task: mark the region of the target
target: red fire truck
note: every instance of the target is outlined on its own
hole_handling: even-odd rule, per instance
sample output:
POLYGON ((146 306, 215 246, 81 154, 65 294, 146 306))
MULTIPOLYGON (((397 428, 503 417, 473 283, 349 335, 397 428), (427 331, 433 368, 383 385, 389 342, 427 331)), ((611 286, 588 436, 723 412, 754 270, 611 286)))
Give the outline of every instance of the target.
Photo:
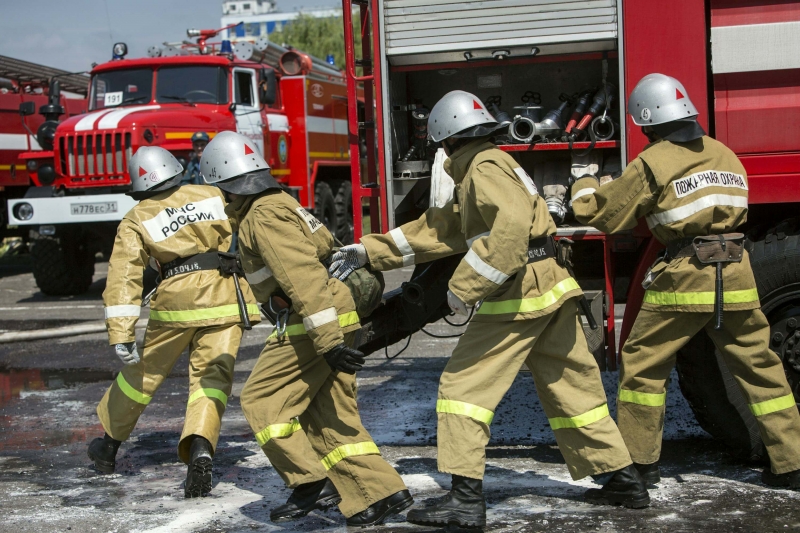
MULTIPOLYGON (((351 106, 349 117, 350 148, 357 238, 362 204, 369 207, 371 230, 384 232, 419 215, 429 204, 429 189, 437 188, 435 161, 430 147, 415 148, 427 111, 448 91, 459 89, 477 94, 501 120, 510 120, 513 133, 499 140, 543 190, 548 176, 569 177, 571 154, 591 148, 602 155, 602 170, 612 177, 646 145, 646 138, 625 114, 626 97, 645 73, 660 72, 681 79, 698 109, 701 126, 737 153, 748 171, 750 198, 747 232, 762 305, 772 327, 772 348, 782 357, 790 384, 800 400, 800 86, 800 1, 712 0, 689 2, 655 2, 651 0, 496 0, 343 0, 347 54, 347 73, 351 102, 358 84, 364 84, 364 118, 351 106), (358 143, 366 143, 367 175, 361 178, 358 143), (566 134, 571 112, 581 127, 566 134), (559 124, 555 132, 544 127, 548 117, 559 124), (353 35, 362 37, 357 50, 353 35)), ((644 225, 621 235, 608 235, 578 224, 568 215, 558 227, 558 238, 573 238, 577 278, 588 295, 602 335, 591 339, 602 367, 614 370, 617 365, 616 332, 623 344, 643 300, 642 278, 661 248, 644 225), (623 318, 615 314, 615 304, 626 304, 623 318)), ((765 457, 754 417, 706 334, 700 333, 681 351, 677 365, 681 388, 703 429, 728 443, 743 458, 765 457)), ((420 328, 425 316, 434 321, 441 316, 446 288, 434 264, 418 266, 392 313, 397 319, 377 314, 365 350, 381 349, 420 328), (416 304, 416 314, 401 311, 416 304)))
POLYGON ((87 112, 86 94, 88 85, 88 77, 81 74, 72 74, 62 70, 27 62, 0 55, 0 78, 5 80, 0 86, 0 235, 8 234, 6 206, 6 199, 22 197, 31 183, 25 162, 19 158, 22 153, 43 149, 37 140, 37 131, 44 126, 45 118, 42 114, 29 117, 21 117, 19 111, 21 104, 27 103, 38 109, 51 104, 49 96, 49 79, 59 80, 60 88, 75 94, 70 98, 60 95, 54 99, 55 104, 61 106, 67 117, 87 112))
POLYGON ((93 67, 89 87, 89 112, 53 124, 50 149, 22 154, 34 184, 23 198, 8 201, 10 224, 31 227, 33 271, 38 287, 46 294, 59 295, 84 293, 91 283, 96 252, 110 253, 117 223, 135 202, 123 193, 131 187, 126 163, 140 146, 162 146, 186 162, 192 149, 191 135, 203 130, 211 137, 223 130, 237 131, 250 137, 262 150, 277 180, 309 208, 344 242, 353 240, 345 76, 338 69, 303 53, 278 46, 264 38, 254 43, 206 43, 221 30, 188 30, 189 37, 197 37, 197 42, 149 48, 147 58, 125 59, 127 51, 123 42, 114 46, 114 60, 93 67))

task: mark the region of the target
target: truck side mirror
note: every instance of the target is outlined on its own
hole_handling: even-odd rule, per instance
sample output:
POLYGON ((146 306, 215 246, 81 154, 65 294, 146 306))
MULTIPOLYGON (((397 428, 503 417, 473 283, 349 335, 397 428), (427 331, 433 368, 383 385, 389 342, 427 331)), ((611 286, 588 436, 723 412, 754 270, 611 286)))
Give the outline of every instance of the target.
POLYGON ((275 103, 277 99, 277 78, 274 70, 270 69, 265 69, 261 71, 261 80, 259 84, 259 97, 262 103, 267 105, 271 105, 275 103))
POLYGON ((19 114, 22 116, 29 116, 35 114, 36 110, 35 103, 31 101, 27 102, 24 102, 19 105, 19 114))

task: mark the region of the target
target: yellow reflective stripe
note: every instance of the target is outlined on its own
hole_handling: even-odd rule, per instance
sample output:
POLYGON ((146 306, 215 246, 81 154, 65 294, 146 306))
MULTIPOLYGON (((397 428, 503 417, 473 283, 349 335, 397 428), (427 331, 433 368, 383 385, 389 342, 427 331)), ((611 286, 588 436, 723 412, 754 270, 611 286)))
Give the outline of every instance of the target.
POLYGON ((566 293, 580 288, 577 282, 571 276, 556 284, 551 290, 537 297, 493 302, 484 302, 476 314, 499 314, 522 313, 538 311, 542 310, 558 302, 566 293))
MULTIPOLYGON (((230 304, 221 306, 209 308, 192 310, 166 311, 159 311, 151 310, 149 317, 151 320, 169 322, 181 322, 222 318, 239 315, 239 308, 237 304, 230 304)), ((249 315, 260 315, 258 306, 254 304, 247 304, 247 310, 249 315)))
MULTIPOLYGON (((678 305, 713 305, 715 301, 715 294, 713 291, 701 292, 662 292, 647 290, 643 302, 655 305, 673 306, 678 305)), ((751 289, 732 291, 723 291, 724 298, 724 303, 748 303, 760 301, 756 288, 751 289)))
POLYGON ((380 450, 374 442, 369 441, 360 443, 346 444, 338 447, 324 457, 321 461, 326 470, 330 470, 335 465, 342 460, 348 457, 363 455, 380 455, 380 450))
POLYGON ((197 390, 189 396, 188 405, 200 398, 205 397, 214 398, 218 400, 225 406, 227 405, 227 401, 228 397, 222 390, 211 388, 202 388, 197 390))
POLYGON ((761 416, 786 409, 797 406, 793 394, 789 394, 781 397, 749 405, 751 412, 756 416, 761 416))
POLYGON ((559 417, 548 419, 550 425, 553 430, 568 428, 579 428, 600 420, 609 416, 608 404, 604 404, 583 414, 572 417, 559 417))
POLYGON ((263 446, 271 439, 290 436, 295 432, 301 429, 301 425, 297 419, 293 419, 291 423, 274 424, 268 426, 256 434, 255 436, 259 446, 263 446))
POLYGON ((152 397, 136 390, 127 382, 123 376, 122 372, 120 372, 117 377, 116 381, 118 386, 123 393, 132 400, 137 403, 145 405, 148 405, 152 399, 152 397))
POLYGON ((665 405, 666 392, 658 394, 654 393, 650 393, 638 392, 624 389, 620 389, 618 396, 619 401, 647 406, 651 406, 656 407, 665 405))
MULTIPOLYGON (((339 326, 342 328, 357 324, 359 323, 359 317, 356 311, 351 311, 338 316, 339 326)), ((284 336, 292 336, 307 335, 307 330, 303 324, 294 324, 286 327, 284 334, 284 336)), ((277 338, 277 331, 273 331, 268 338, 277 338)))
POLYGON ((492 423, 494 412, 476 405, 458 401, 439 399, 436 406, 436 412, 461 415, 469 417, 488 425, 492 423))

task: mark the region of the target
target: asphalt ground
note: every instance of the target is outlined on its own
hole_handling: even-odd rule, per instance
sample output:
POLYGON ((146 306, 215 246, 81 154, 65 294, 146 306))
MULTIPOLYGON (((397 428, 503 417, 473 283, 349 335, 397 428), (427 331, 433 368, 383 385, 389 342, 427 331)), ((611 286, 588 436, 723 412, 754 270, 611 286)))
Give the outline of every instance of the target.
MULTIPOLYGON (((208 498, 185 500, 182 487, 186 468, 175 455, 187 398, 188 355, 184 354, 140 420, 132 436, 119 450, 117 474, 100 476, 90 468, 86 453, 87 442, 103 433, 94 409, 121 365, 108 346, 105 333, 0 345, 0 532, 92 531, 162 531, 166 532, 345 531, 344 519, 337 509, 314 513, 296 522, 275 525, 269 521, 269 509, 285 501, 289 493, 256 444, 240 409, 239 394, 270 330, 266 324, 246 334, 236 363, 234 391, 229 401, 214 465, 213 492, 208 498)), ((581 500, 584 489, 594 486, 591 480, 571 481, 539 403, 530 374, 522 371, 494 416, 484 487, 489 507, 487 531, 610 532, 648 531, 763 532, 800 530, 800 493, 766 488, 760 482, 760 466, 733 461, 722 445, 710 439, 697 425, 673 378, 669 387, 661 484, 651 489, 652 506, 640 511, 587 505, 581 500)), ((436 472, 436 419, 434 410, 438 378, 457 340, 432 338, 418 332, 402 355, 391 361, 375 353, 358 377, 360 409, 364 423, 385 456, 398 470, 419 504, 444 495, 450 478, 436 472)), ((95 282, 87 294, 71 298, 48 298, 39 293, 24 262, 0 266, 0 332, 51 328, 103 319, 101 297, 108 265, 97 263, 95 282)), ((393 518, 382 531, 435 531, 407 524, 402 516, 393 518)), ((602 374, 613 414, 617 373, 602 374)), ((389 274, 388 286, 396 286, 411 273, 408 269, 389 274)), ((439 322, 428 329, 439 335, 458 332, 439 322)), ((388 349, 392 355, 402 346, 388 349)))

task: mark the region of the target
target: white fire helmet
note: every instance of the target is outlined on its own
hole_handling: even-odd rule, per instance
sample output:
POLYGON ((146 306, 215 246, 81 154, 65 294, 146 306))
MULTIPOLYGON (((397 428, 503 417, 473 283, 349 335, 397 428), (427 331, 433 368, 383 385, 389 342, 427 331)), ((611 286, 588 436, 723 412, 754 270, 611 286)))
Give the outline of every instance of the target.
POLYGON ((138 149, 128 162, 128 170, 132 186, 131 196, 155 190, 164 190, 179 184, 180 180, 172 180, 182 175, 184 168, 176 158, 168 151, 162 147, 150 146, 143 146, 138 149))
POLYGON ((437 102, 432 109, 428 121, 429 138, 437 143, 449 138, 478 137, 490 134, 503 127, 486 108, 478 97, 465 91, 457 90, 448 93, 437 102))
POLYGON ((200 169, 205 182, 210 185, 215 185, 227 192, 244 195, 255 194, 268 189, 280 187, 271 175, 270 168, 268 164, 253 141, 244 135, 231 131, 224 131, 217 134, 208 144, 204 150, 200 163, 200 169))
POLYGON ((653 73, 645 76, 637 83, 628 100, 628 112, 637 126, 652 126, 685 119, 697 116, 698 112, 681 82, 674 78, 660 73, 653 73))

